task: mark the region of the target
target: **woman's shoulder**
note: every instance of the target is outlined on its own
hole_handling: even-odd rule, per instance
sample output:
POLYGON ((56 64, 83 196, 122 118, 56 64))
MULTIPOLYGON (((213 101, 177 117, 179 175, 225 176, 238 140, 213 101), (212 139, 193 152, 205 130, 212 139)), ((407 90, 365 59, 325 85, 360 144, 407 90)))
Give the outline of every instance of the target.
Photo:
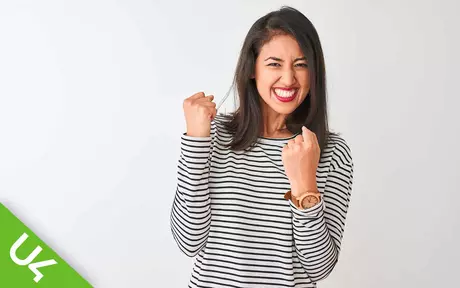
POLYGON ((229 114, 219 113, 218 115, 217 113, 212 122, 216 123, 217 124, 222 124, 230 122, 233 118, 234 117, 233 114, 229 114))
POLYGON ((231 114, 226 114, 220 113, 222 114, 217 114, 211 122, 211 126, 217 133, 217 131, 221 132, 225 132, 227 127, 227 124, 230 123, 233 118, 233 115, 231 114))
POLYGON ((329 151, 330 159, 333 165, 346 166, 352 167, 353 165, 352 150, 350 145, 346 139, 340 133, 336 132, 328 132, 328 139, 325 151, 329 151))
POLYGON ((211 134, 212 138, 216 141, 219 140, 219 142, 226 142, 230 141, 231 135, 232 134, 228 132, 227 125, 233 118, 234 117, 230 114, 224 114, 220 113, 222 114, 217 114, 211 122, 211 134))

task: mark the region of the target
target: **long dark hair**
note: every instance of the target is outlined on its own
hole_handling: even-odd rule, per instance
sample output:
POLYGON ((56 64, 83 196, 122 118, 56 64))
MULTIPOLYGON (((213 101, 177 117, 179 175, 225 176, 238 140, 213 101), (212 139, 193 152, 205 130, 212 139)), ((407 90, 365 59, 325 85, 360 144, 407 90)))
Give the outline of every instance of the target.
POLYGON ((327 144, 328 130, 325 67, 323 53, 318 34, 311 21, 299 11, 291 7, 284 6, 279 10, 273 11, 260 18, 253 24, 248 33, 241 49, 233 81, 239 98, 239 106, 236 111, 228 115, 222 115, 229 121, 223 121, 225 129, 233 135, 229 147, 234 150, 243 150, 254 145, 262 130, 262 110, 260 97, 256 85, 255 80, 250 77, 254 74, 256 60, 263 45, 271 40, 273 36, 282 34, 293 36, 297 41, 308 62, 310 81, 310 90, 307 96, 300 106, 287 117, 286 122, 287 129, 292 133, 300 133, 303 125, 315 133, 322 152, 327 144))

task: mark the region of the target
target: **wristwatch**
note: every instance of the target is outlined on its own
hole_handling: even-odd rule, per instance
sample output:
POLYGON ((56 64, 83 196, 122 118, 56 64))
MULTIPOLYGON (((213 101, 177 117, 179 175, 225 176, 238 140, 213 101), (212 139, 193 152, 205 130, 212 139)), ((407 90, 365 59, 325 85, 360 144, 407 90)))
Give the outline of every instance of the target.
POLYGON ((296 196, 292 195, 291 191, 289 191, 285 193, 284 198, 287 200, 291 200, 294 204, 297 207, 301 209, 311 208, 315 205, 320 202, 321 198, 321 193, 318 191, 307 191, 298 196, 296 196))

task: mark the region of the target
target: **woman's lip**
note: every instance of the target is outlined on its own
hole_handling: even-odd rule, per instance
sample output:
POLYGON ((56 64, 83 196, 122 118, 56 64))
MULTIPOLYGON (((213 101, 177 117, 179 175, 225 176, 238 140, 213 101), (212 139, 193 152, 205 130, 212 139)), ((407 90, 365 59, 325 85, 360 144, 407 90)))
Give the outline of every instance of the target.
POLYGON ((293 90, 297 90, 300 88, 296 87, 292 87, 288 88, 282 87, 275 87, 272 89, 278 89, 288 91, 293 90))
MULTIPOLYGON (((298 89, 294 89, 296 90, 292 96, 290 97, 283 97, 276 94, 275 90, 273 90, 273 92, 275 96, 279 101, 284 102, 289 102, 293 101, 296 97, 298 93, 298 89)), ((284 90, 292 90, 292 88, 290 89, 282 89, 284 90)), ((280 89, 282 88, 274 88, 276 89, 280 89)))

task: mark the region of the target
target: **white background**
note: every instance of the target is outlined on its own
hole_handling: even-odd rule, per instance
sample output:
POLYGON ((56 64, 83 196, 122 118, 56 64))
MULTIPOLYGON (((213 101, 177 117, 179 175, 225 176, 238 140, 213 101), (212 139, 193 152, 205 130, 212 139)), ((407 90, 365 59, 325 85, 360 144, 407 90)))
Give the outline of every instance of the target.
MULTIPOLYGON (((414 0, 368 1, 361 0, 279 1, 1 1, 0 9, 0 200, 85 278, 97 287, 186 287, 193 261, 181 253, 170 234, 169 213, 175 190, 180 137, 185 128, 182 107, 183 99, 198 91, 214 94, 218 103, 231 83, 239 50, 250 25, 264 14, 285 4, 298 8, 315 24, 323 44, 327 64, 331 128, 343 135, 352 148, 355 165, 355 181, 339 263, 331 275, 318 287, 457 287, 460 255, 459 168, 459 81, 460 21, 456 17, 460 7, 457 1, 414 0)), ((233 107, 230 98, 225 107, 233 107)))

